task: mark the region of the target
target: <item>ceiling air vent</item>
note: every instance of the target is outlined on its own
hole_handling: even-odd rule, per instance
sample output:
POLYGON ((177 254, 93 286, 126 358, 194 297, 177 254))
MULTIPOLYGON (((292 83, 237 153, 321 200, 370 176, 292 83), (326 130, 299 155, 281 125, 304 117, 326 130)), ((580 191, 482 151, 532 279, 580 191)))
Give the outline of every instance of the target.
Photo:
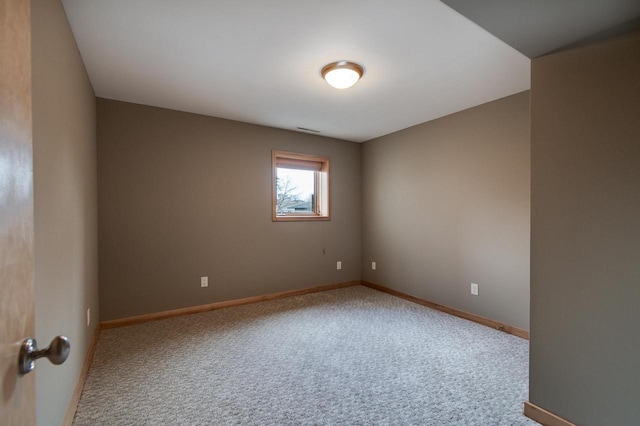
POLYGON ((312 129, 301 127, 297 127, 298 130, 306 132, 317 133, 321 133, 319 132, 321 131, 312 129))

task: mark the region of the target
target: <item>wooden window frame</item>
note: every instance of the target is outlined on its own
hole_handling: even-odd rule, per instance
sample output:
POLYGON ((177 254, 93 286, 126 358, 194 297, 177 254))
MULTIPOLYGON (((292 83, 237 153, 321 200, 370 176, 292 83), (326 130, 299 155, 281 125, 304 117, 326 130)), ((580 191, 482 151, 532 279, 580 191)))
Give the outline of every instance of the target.
POLYGON ((327 221, 331 220, 330 200, 330 158, 325 156, 306 154, 276 150, 272 150, 272 221, 276 222, 297 221, 327 221), (277 169, 279 165, 287 165, 292 168, 304 170, 313 170, 315 173, 315 178, 314 205, 315 211, 306 213, 298 212, 278 215, 276 212, 277 190, 276 180, 277 176, 277 169))

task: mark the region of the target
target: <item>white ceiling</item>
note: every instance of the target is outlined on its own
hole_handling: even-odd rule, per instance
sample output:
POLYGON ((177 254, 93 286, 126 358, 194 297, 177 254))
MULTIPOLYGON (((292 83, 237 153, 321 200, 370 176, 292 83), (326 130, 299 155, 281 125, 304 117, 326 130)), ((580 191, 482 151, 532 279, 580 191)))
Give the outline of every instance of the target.
POLYGON ((534 58, 622 24, 640 16, 640 0, 481 0, 441 0, 529 57, 534 58))
POLYGON ((360 142, 529 89, 530 83, 530 59, 437 0, 325 0, 321 1, 277 0, 62 0, 96 95, 100 97, 190 112, 291 130, 300 127, 319 130, 321 135, 360 142), (343 59, 355 61, 366 67, 363 79, 352 88, 342 91, 329 87, 320 76, 320 69, 328 63, 343 59))

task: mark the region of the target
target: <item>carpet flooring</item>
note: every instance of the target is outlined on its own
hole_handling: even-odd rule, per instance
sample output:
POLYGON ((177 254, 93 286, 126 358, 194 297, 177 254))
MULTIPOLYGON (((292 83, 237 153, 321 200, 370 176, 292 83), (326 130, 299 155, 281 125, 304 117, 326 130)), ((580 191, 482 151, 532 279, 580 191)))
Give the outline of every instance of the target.
POLYGON ((74 420, 74 425, 466 425, 536 425, 522 414, 523 402, 528 399, 528 341, 364 287, 357 286, 342 289, 264 302, 107 330, 101 333, 74 420))

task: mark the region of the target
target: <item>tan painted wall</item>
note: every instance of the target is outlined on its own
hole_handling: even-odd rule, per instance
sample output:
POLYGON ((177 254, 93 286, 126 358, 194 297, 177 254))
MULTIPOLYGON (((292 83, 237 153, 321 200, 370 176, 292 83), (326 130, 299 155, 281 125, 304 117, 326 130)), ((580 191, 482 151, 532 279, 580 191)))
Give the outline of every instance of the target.
POLYGON ((640 418, 640 333, 640 112, 640 31, 625 36, 535 59, 532 63, 532 170, 531 295, 530 398, 531 402, 579 425, 637 425, 640 418))
POLYGON ((428 122, 363 144, 363 265, 362 278, 438 303, 490 318, 525 329, 529 328, 529 210, 530 158, 529 93, 525 92, 428 122), (479 296, 470 295, 471 282, 479 284, 479 296), (377 271, 371 270, 371 261, 377 261, 377 271))
POLYGON ((360 279, 361 202, 360 197, 360 144, 175 111, 102 99, 98 99, 99 250, 100 258, 100 299, 102 320, 107 320, 221 301, 360 279), (271 152, 277 149, 330 156, 331 160, 332 220, 327 222, 271 222, 271 152), (209 276, 209 288, 200 288, 200 276, 209 276), (342 261, 342 271, 335 270, 337 260, 342 261))
POLYGON ((55 335, 64 334, 71 340, 72 350, 66 363, 55 367, 47 361, 38 361, 36 372, 37 422, 42 425, 61 424, 77 381, 92 334, 99 319, 97 255, 97 197, 95 116, 95 97, 60 1, 32 0, 33 108, 34 184, 36 331, 38 345, 45 348, 55 335), (86 326, 86 308, 92 308, 92 326, 86 326))

